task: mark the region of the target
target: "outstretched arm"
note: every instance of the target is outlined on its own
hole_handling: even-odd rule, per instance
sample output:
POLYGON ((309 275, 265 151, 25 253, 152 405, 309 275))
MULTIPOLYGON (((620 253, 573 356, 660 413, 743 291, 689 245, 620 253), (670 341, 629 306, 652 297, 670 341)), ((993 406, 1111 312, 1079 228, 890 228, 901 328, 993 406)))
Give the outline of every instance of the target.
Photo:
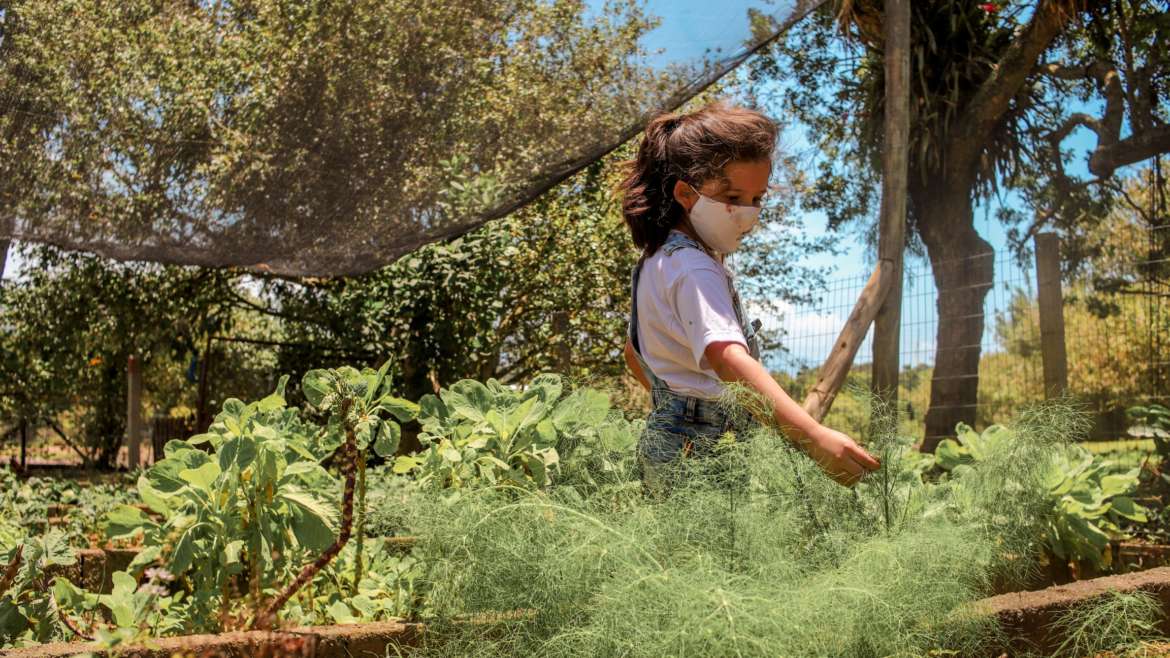
POLYGON ((720 378, 726 382, 741 382, 751 387, 770 402, 776 422, 789 438, 802 448, 836 481, 846 486, 852 486, 865 474, 880 467, 879 462, 845 434, 821 425, 785 392, 760 363, 750 355, 740 342, 712 342, 705 348, 704 355, 720 378))

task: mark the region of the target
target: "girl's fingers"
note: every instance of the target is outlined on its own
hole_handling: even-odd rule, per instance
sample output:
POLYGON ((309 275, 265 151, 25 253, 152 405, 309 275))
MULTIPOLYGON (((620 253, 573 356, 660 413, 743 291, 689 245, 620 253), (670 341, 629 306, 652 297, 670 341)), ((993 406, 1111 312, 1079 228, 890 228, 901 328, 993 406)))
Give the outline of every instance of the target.
POLYGON ((857 462, 847 455, 840 461, 840 473, 845 483, 851 483, 855 482, 863 476, 867 471, 857 462))
POLYGON ((851 456, 853 460, 869 471, 880 469, 880 462, 859 446, 854 445, 851 450, 851 456))

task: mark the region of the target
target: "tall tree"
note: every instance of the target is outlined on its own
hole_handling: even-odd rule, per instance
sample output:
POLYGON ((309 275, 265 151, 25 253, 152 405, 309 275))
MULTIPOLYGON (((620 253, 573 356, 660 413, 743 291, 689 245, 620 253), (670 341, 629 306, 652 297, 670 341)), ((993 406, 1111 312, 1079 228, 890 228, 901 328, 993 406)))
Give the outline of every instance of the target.
MULTIPOLYGON (((960 422, 975 422, 985 297, 993 282, 993 247, 974 229, 974 206, 1008 190, 1018 190, 1029 211, 1001 214, 1013 226, 1032 216, 1050 222, 1074 212, 1100 220, 1117 196, 1108 181, 1121 168, 1170 149, 1170 127, 1167 123, 1170 63, 1161 50, 1169 29, 1166 3, 1155 0, 1118 0, 1093 3, 1074 0, 979 2, 972 0, 924 0, 913 3, 909 225, 931 261, 939 315, 935 360, 923 450, 930 450, 960 422), (1089 176, 1078 175, 1068 139, 1085 127, 1095 138, 1086 162, 1089 176)), ((839 2, 836 14, 826 9, 793 30, 753 67, 753 76, 775 81, 772 100, 811 129, 823 156, 806 205, 826 211, 834 228, 871 214, 876 187, 870 182, 880 173, 884 95, 880 1, 839 2)))

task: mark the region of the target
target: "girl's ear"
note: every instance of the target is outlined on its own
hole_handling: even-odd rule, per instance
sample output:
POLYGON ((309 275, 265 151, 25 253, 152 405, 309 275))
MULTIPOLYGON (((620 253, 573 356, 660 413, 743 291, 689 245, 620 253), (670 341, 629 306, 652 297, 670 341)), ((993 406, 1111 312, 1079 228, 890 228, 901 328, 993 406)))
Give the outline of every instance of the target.
POLYGON ((698 193, 687 183, 680 179, 676 181, 672 192, 674 198, 688 213, 691 208, 698 200, 698 193))

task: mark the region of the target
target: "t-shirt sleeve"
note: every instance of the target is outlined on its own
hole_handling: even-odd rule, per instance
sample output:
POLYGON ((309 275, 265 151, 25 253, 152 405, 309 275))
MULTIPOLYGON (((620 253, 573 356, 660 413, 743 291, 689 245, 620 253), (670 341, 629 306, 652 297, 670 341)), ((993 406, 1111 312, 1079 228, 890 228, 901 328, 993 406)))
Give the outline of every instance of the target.
POLYGON ((705 348, 712 343, 726 341, 738 342, 747 347, 745 338, 736 316, 726 277, 723 273, 711 268, 695 268, 685 272, 678 278, 674 291, 675 308, 697 367, 702 368, 709 367, 704 356, 705 348))

